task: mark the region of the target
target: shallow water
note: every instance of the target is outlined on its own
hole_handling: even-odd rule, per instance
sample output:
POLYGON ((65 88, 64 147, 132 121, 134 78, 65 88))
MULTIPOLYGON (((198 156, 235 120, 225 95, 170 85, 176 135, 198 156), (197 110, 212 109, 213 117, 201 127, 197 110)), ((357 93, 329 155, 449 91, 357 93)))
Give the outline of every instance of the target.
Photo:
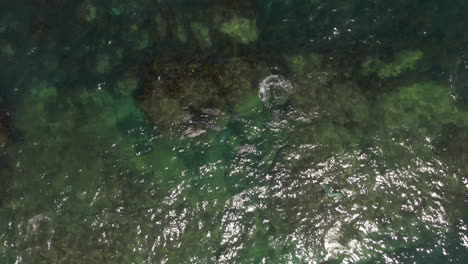
POLYGON ((0 145, 0 263, 466 263, 468 259, 467 193, 468 179, 468 26, 466 1, 346 1, 340 0, 264 1, 165 1, 161 0, 101 1, 25 0, 0 2, 0 145))

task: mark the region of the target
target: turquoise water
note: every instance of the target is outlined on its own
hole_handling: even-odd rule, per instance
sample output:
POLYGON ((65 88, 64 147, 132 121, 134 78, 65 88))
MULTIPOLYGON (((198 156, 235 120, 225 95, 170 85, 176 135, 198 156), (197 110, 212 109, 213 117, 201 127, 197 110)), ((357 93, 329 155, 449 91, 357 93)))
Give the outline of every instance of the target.
POLYGON ((27 0, 0 2, 0 178, 0 263, 385 263, 466 263, 468 259, 467 192, 468 176, 468 1, 415 0, 411 1, 275 0, 252 1, 165 0, 99 1, 27 0))

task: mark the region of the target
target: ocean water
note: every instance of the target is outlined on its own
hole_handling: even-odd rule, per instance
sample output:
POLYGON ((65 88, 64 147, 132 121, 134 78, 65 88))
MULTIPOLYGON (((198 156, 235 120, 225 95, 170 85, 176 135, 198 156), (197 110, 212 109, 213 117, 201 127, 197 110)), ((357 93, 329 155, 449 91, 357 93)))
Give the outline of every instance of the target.
POLYGON ((0 263, 100 263, 467 263, 468 259, 468 17, 468 1, 415 0, 409 1, 359 0, 355 1, 333 0, 212 0, 83 0, 2 0, 0 10, 0 263))

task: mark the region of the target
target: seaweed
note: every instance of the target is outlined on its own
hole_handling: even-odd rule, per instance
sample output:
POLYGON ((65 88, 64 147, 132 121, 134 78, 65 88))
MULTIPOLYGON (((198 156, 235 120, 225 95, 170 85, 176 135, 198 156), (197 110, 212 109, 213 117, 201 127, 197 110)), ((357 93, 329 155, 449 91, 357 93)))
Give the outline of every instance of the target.
POLYGON ((251 21, 246 18, 242 17, 233 17, 231 20, 223 23, 220 28, 221 32, 222 32, 230 36, 234 40, 240 43, 245 44, 256 41, 258 38, 258 34, 257 29, 255 25, 255 21, 251 21))
POLYGON ((394 59, 390 62, 382 62, 381 60, 373 58, 369 58, 364 62, 362 66, 362 70, 364 75, 368 75, 372 73, 377 73, 380 79, 392 78, 397 77, 403 73, 409 70, 413 70, 418 62, 422 59, 423 55, 422 51, 418 50, 406 50, 400 52, 396 54, 394 59))
POLYGON ((390 129, 418 129, 425 128, 429 134, 436 135, 444 125, 451 124, 455 124, 464 128, 468 124, 465 112, 459 110, 453 97, 450 88, 436 83, 417 83, 409 86, 402 87, 395 91, 387 94, 382 95, 379 101, 379 107, 383 114, 385 126, 390 129))

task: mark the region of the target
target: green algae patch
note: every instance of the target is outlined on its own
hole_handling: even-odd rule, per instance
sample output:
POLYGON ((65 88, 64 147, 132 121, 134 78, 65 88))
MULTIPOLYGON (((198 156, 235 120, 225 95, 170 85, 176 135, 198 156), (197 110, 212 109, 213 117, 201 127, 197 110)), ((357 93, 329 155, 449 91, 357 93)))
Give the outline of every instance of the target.
POLYGON ((34 84, 31 87, 30 91, 23 101, 25 107, 20 114, 16 117, 19 121, 16 126, 23 133, 27 136, 36 135, 37 131, 44 131, 51 128, 56 129, 55 120, 52 118, 53 114, 49 111, 58 101, 58 95, 57 88, 52 83, 41 80, 34 80, 34 84))
POLYGON ((460 126, 465 126, 468 124, 465 112, 460 112, 457 108, 454 100, 450 93, 450 88, 434 83, 418 83, 410 86, 400 88, 396 91, 381 97, 379 105, 385 116, 386 126, 391 128, 412 127, 424 127, 438 130, 445 124, 454 124, 460 126))
POLYGON ((319 54, 315 53, 308 53, 310 54, 298 55, 290 55, 285 57, 286 62, 293 73, 300 76, 321 70, 323 62, 323 56, 319 54))
POLYGON ((210 31, 209 27, 202 23, 198 22, 194 22, 190 24, 192 31, 199 43, 202 48, 208 48, 212 46, 212 43, 210 35, 210 31))
POLYGON ((97 15, 97 7, 90 2, 88 1, 87 1, 83 3, 79 11, 80 12, 80 16, 87 22, 90 23, 94 21, 96 19, 97 15))
POLYGON ((46 81, 40 81, 36 87, 32 89, 31 94, 37 98, 42 99, 54 98, 57 97, 57 88, 46 81))
MULTIPOLYGON (((17 127, 26 138, 28 143, 36 141, 44 142, 48 149, 41 150, 49 154, 43 156, 57 156, 59 152, 67 148, 74 148, 77 152, 84 147, 92 148, 97 144, 101 146, 114 146, 110 152, 117 157, 122 158, 122 164, 133 171, 143 173, 148 171, 149 167, 145 161, 138 154, 137 146, 139 142, 148 140, 146 138, 136 137, 130 134, 127 125, 140 126, 144 124, 144 116, 131 97, 112 94, 104 90, 82 90, 73 97, 62 101, 55 85, 42 81, 32 87, 30 92, 25 97, 24 104, 29 107, 17 113, 15 119, 19 123, 17 127), (88 116, 88 122, 80 122, 80 116, 88 116)), ((68 156, 64 158, 73 158, 68 156)))
POLYGON ((179 182, 181 176, 186 169, 186 166, 181 158, 179 153, 173 149, 169 142, 163 141, 159 141, 152 144, 153 151, 144 158, 150 163, 154 170, 153 181, 157 183, 162 183, 172 181, 179 182))
POLYGON ((224 33, 231 37, 235 41, 243 44, 247 44, 256 41, 258 38, 258 33, 255 21, 252 21, 243 17, 235 17, 229 21, 222 24, 220 30, 224 33))
POLYGON ((235 103, 234 110, 235 112, 241 115, 248 115, 255 112, 256 109, 258 109, 263 106, 263 104, 259 97, 257 93, 252 93, 250 94, 245 96, 244 100, 240 101, 236 104, 235 103))
POLYGON ((112 64, 111 59, 109 56, 103 55, 99 55, 96 59, 95 69, 98 74, 105 74, 109 73, 112 69, 112 64))
POLYGON ((178 40, 182 43, 186 43, 187 41, 187 33, 183 24, 179 23, 178 23, 176 31, 176 35, 178 40))
POLYGON ((90 111, 90 116, 92 112, 100 113, 94 116, 103 119, 99 122, 112 126, 117 124, 121 121, 128 117, 130 117, 135 120, 143 120, 143 115, 142 113, 134 102, 130 97, 118 96, 114 96, 108 92, 103 90, 99 91, 93 91, 91 92, 85 91, 80 94, 80 103, 86 107, 86 111, 90 111))
POLYGON ((133 24, 129 26, 126 29, 125 33, 123 35, 126 42, 135 50, 142 50, 146 48, 152 44, 152 40, 148 31, 145 30, 137 24, 133 24))
POLYGON ((167 34, 167 26, 168 28, 166 21, 163 19, 162 15, 158 13, 155 17, 156 29, 157 32, 161 39, 165 39, 167 34))
POLYGON ((408 50, 400 52, 396 55, 393 61, 386 63, 374 58, 370 58, 365 61, 362 66, 362 70, 364 75, 368 75, 372 73, 376 73, 382 79, 397 77, 406 71, 414 69, 417 63, 421 60, 423 56, 423 52, 419 50, 408 50))
POLYGON ((320 70, 315 73, 309 74, 314 77, 313 81, 309 78, 299 78, 294 87, 298 87, 297 91, 293 96, 292 101, 300 110, 318 117, 332 120, 342 125, 365 126, 369 120, 371 111, 369 101, 357 85, 351 82, 341 83, 329 83, 330 78, 328 74, 320 74, 320 70))
POLYGON ((15 54, 15 50, 11 44, 10 43, 6 43, 4 44, 0 44, 0 54, 6 57, 13 57, 15 54))
POLYGON ((117 7, 113 7, 112 9, 111 7, 111 14, 117 16, 121 15, 123 12, 121 8, 117 7))
POLYGON ((286 59, 292 71, 297 72, 302 72, 302 71, 307 64, 307 62, 304 56, 298 55, 294 56, 288 56, 286 59))
POLYGON ((116 85, 117 87, 118 92, 125 96, 130 96, 137 90, 139 82, 137 78, 133 76, 129 76, 127 77, 122 79, 118 81, 116 85))
POLYGON ((140 36, 136 46, 136 49, 141 50, 148 47, 150 45, 151 41, 148 33, 146 32, 142 32, 140 36))
POLYGON ((379 77, 384 78, 395 77, 399 75, 403 72, 407 70, 412 70, 415 66, 418 61, 423 57, 423 53, 418 50, 414 51, 405 51, 398 54, 396 60, 388 64, 385 64, 381 66, 378 72, 379 77))

